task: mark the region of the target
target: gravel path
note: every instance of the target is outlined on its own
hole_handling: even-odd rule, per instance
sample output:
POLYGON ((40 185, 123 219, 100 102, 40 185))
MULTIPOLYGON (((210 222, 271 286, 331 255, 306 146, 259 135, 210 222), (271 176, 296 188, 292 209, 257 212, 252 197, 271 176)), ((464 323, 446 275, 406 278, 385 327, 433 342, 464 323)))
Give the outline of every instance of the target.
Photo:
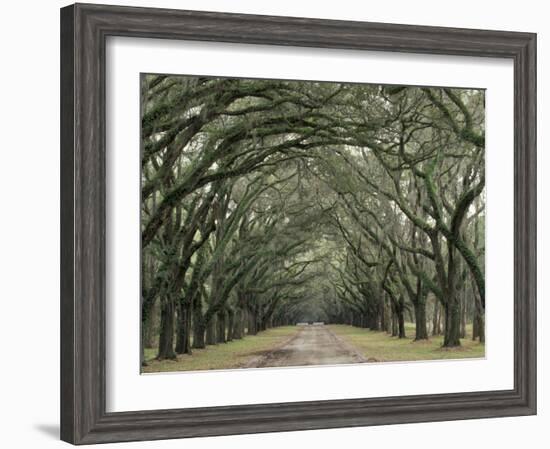
POLYGON ((356 349, 338 337, 326 327, 322 325, 310 325, 301 327, 296 336, 282 346, 270 352, 255 360, 253 365, 248 367, 272 367, 295 366, 360 363, 367 361, 356 349))

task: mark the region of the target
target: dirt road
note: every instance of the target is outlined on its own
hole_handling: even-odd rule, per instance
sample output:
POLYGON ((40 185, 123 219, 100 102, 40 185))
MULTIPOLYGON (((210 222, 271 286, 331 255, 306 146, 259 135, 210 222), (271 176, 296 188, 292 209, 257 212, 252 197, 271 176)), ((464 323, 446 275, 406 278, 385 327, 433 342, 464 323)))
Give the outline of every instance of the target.
POLYGON ((310 325, 301 327, 297 335, 280 347, 272 351, 268 352, 254 360, 249 367, 272 367, 318 365, 359 363, 366 361, 357 350, 339 338, 326 327, 322 325, 310 325))

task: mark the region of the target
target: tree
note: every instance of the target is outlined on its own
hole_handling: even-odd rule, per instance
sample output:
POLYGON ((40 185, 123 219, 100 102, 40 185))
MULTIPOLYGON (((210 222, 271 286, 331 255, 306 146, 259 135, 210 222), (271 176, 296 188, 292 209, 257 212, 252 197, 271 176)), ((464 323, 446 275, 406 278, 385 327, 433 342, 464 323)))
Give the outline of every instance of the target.
POLYGON ((465 335, 466 321, 473 321, 474 337, 484 341, 485 280, 484 275, 484 94, 481 90, 424 88, 352 84, 153 75, 142 76, 142 353, 155 339, 158 359, 174 358, 178 354, 192 354, 192 349, 239 339, 274 326, 312 318, 387 331, 404 339, 407 314, 415 322, 415 340, 427 340, 431 312, 432 333, 438 333, 438 315, 444 314, 444 347, 458 346, 465 335))

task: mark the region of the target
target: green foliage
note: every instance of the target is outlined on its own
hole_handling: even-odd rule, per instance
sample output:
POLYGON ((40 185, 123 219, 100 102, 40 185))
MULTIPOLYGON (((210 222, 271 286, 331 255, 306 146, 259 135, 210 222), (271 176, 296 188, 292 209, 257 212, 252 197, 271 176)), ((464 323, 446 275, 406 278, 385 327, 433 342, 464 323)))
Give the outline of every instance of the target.
MULTIPOLYGON (((484 314, 484 91, 479 90, 292 81, 146 75, 142 79, 142 277, 144 330, 161 304, 178 303, 160 327, 175 320, 183 330, 188 308, 193 321, 186 331, 205 329, 218 318, 222 324, 229 315, 251 320, 251 331, 307 319, 378 327, 400 324, 399 335, 411 334, 403 323, 405 315, 425 306, 428 295, 435 296, 443 306, 462 311, 467 322, 484 314)), ((450 347, 460 344, 457 336, 445 340, 450 347)), ((185 359, 197 360, 196 354, 185 359)))

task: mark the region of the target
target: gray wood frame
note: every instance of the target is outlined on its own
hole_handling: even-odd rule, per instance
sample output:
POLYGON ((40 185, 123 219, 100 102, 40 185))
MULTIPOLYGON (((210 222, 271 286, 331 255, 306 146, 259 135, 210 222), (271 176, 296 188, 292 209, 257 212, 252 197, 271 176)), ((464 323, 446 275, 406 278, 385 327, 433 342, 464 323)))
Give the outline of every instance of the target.
POLYGON ((536 35, 528 33, 489 31, 205 12, 77 4, 61 9, 61 438, 69 443, 80 444, 358 426, 525 415, 536 414, 536 35), (513 390, 362 399, 281 403, 273 404, 105 413, 105 44, 107 36, 122 36, 313 47, 510 58, 514 61, 515 166, 514 177, 514 297, 515 309, 514 332, 514 386, 513 390))

